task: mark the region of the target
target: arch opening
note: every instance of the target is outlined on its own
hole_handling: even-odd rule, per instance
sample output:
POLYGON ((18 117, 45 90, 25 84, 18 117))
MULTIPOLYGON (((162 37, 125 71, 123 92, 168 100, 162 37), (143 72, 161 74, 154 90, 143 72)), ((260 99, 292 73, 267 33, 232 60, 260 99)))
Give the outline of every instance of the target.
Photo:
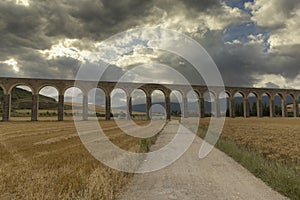
POLYGON ((242 92, 238 92, 236 93, 235 93, 233 97, 234 101, 234 109, 235 113, 234 113, 236 117, 243 117, 246 111, 245 112, 244 101, 244 94, 240 93, 242 92))
POLYGON ((41 89, 38 94, 39 94, 38 103, 38 119, 41 120, 54 120, 57 118, 58 114, 58 92, 56 88, 51 86, 46 86, 42 88, 41 89))
POLYGON ((258 97, 257 99, 257 94, 256 94, 253 92, 249 93, 249 94, 247 98, 248 100, 249 111, 249 115, 250 117, 254 117, 258 116, 258 107, 257 103, 258 97))
POLYGON ((124 90, 119 88, 115 88, 111 93, 111 109, 112 115, 114 120, 119 120, 126 119, 128 114, 127 112, 128 108, 127 101, 127 96, 124 90))
POLYGON ((187 116, 192 117, 200 117, 200 113, 199 102, 200 99, 198 93, 197 93, 193 90, 192 90, 187 93, 187 116))
POLYGON ((261 96, 261 109, 262 117, 266 116, 270 117, 270 94, 266 93, 263 93, 261 96))
POLYGON ((173 119, 177 119, 181 117, 183 112, 184 112, 183 102, 183 98, 181 93, 179 91, 175 90, 173 90, 170 94, 170 106, 171 118, 173 119))
POLYGON ((10 113, 10 117, 12 120, 21 121, 27 121, 31 120, 31 119, 33 104, 32 97, 33 99, 33 93, 32 89, 28 86, 24 85, 15 85, 11 90, 11 100, 10 113))
POLYGON ((66 119, 73 120, 71 117, 74 116, 82 116, 83 114, 83 94, 82 90, 76 87, 71 87, 64 91, 64 114, 63 114, 66 119))
POLYGON ((106 97, 105 92, 100 88, 92 88, 88 93, 88 113, 89 117, 95 118, 95 120, 103 120, 105 119, 105 115, 106 97))
POLYGON ((215 102, 216 98, 215 99, 215 94, 210 91, 206 91, 204 94, 204 115, 205 117, 209 117, 216 116, 216 106, 215 102))
POLYGON ((283 96, 281 94, 277 93, 276 95, 275 93, 274 100, 274 109, 275 109, 274 111, 275 117, 281 117, 285 115, 283 112, 284 112, 284 106, 286 105, 283 105, 284 101, 283 100, 283 96))
POLYGON ((146 111, 147 113, 146 102, 146 95, 144 91, 140 89, 136 89, 132 92, 131 96, 132 110, 132 118, 136 120, 147 120, 147 116, 146 111))
POLYGON ((230 116, 230 106, 229 108, 230 102, 230 94, 227 92, 225 91, 221 91, 223 92, 220 92, 219 96, 219 100, 220 108, 223 108, 220 111, 221 116, 231 117, 230 116))
MULTIPOLYGON (((287 114, 288 117, 294 117, 294 99, 293 101, 294 97, 290 94, 286 96, 286 100, 287 114)), ((299 97, 300 99, 300 96, 299 97)))
POLYGON ((166 119, 166 109, 165 94, 160 90, 154 90, 151 94, 151 102, 150 117, 152 119, 166 119))

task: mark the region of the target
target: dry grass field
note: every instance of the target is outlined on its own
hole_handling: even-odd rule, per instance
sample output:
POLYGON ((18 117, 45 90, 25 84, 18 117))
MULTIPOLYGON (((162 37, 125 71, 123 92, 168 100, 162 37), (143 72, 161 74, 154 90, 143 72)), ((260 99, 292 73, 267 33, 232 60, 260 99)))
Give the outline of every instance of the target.
MULTIPOLYGON (((54 117, 44 117, 49 121, 29 122, 31 121, 23 122, 16 121, 10 122, 0 122, 0 199, 113 199, 115 195, 130 179, 132 175, 114 170, 105 166, 91 156, 82 144, 77 134, 72 117, 66 117, 64 122, 51 121, 57 119, 54 117)), ((300 172, 300 119, 292 118, 250 118, 246 119, 242 118, 227 118, 221 137, 225 139, 233 140, 239 145, 260 153, 269 159, 289 165, 300 172)), ((141 140, 123 134, 119 128, 111 129, 117 125, 112 121, 100 121, 102 128, 107 129, 105 132, 114 143, 124 149, 136 152, 141 150, 141 140)), ((200 119, 200 125, 204 128, 208 126, 210 118, 200 119)), ((144 121, 136 122, 142 126, 148 123, 144 121)), ((21 119, 23 118, 15 118, 14 120, 21 119)))
MULTIPOLYGON (((245 147, 249 149, 257 152, 262 155, 268 159, 285 164, 294 168, 300 173, 300 118, 246 118, 248 119, 240 118, 226 118, 225 124, 221 136, 221 138, 232 140, 241 146, 245 147)), ((200 125, 205 128, 207 128, 209 123, 209 118, 205 118, 200 120, 200 125)))
MULTIPOLYGON (((10 122, 0 123, 0 199, 103 199, 112 199, 117 191, 130 179, 131 175, 108 168, 92 157, 85 148, 77 135, 74 123, 70 117, 69 121, 59 122, 10 122)), ((123 134, 118 128, 112 129, 116 124, 112 121, 102 121, 101 124, 102 128, 107 128, 106 133, 114 143, 124 149, 136 152, 140 150, 140 140, 123 134)), ((147 122, 140 121, 141 126, 147 122)))

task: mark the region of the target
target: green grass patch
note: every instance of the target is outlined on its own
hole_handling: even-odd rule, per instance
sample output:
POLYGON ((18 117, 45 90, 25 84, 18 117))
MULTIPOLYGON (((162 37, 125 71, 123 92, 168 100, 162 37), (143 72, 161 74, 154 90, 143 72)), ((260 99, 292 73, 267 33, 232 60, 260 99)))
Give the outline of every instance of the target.
MULTIPOLYGON (((300 200, 300 174, 294 170, 292 166, 290 166, 274 161, 268 159, 262 155, 250 149, 243 146, 238 145, 235 141, 229 139, 219 138, 219 139, 216 145, 217 148, 227 154, 257 177, 264 181, 267 184, 275 190, 288 197, 294 200, 300 200)), ((206 135, 206 130, 199 127, 198 134, 202 139, 206 135)))
POLYGON ((158 134, 154 136, 153 137, 141 139, 140 144, 140 152, 142 153, 146 153, 150 151, 150 147, 154 144, 155 144, 156 140, 157 140, 158 134))

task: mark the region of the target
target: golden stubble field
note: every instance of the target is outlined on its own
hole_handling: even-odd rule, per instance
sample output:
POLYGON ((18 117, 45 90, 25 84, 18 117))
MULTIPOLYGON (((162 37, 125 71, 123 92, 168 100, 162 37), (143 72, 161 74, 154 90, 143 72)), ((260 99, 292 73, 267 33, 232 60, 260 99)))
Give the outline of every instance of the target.
MULTIPOLYGON (((59 122, 10 122, 0 123, 0 199, 103 199, 113 199, 117 191, 129 180, 132 175, 124 173, 108 168, 92 157, 85 148, 77 135, 74 123, 70 117, 69 121, 59 122)), ((112 129, 115 125, 114 121, 101 121, 102 128, 108 128, 105 132, 114 143, 124 149, 136 152, 140 150, 140 140, 123 134, 118 128, 112 129)), ((142 125, 148 122, 139 121, 138 124, 142 125)))
MULTIPOLYGON (((75 127, 71 117, 67 117, 66 121, 60 122, 55 121, 23 122, 0 122, 0 199, 113 199, 115 195, 130 179, 133 175, 124 173, 108 168, 92 157, 85 148, 77 135, 75 127)), ((227 118, 221 137, 227 139, 233 140, 240 145, 261 153, 266 157, 270 159, 291 165, 300 171, 300 119, 296 118, 250 118, 246 119, 242 118, 227 118)), ((140 150, 140 140, 123 134, 119 128, 111 128, 116 126, 115 121, 100 121, 102 128, 107 129, 106 133, 114 143, 124 149, 136 152, 140 150)), ((210 118, 200 119, 200 124, 203 128, 208 126, 210 118)), ((146 125, 145 120, 136 122, 141 125, 146 125)), ((46 118, 49 120, 56 120, 53 118, 46 118)))
MULTIPOLYGON (((245 147, 248 149, 255 151, 263 155, 267 158, 274 161, 286 164, 293 167, 300 173, 300 118, 230 118, 226 118, 225 124, 221 136, 222 138, 231 140, 235 141, 239 145, 245 147)), ((200 120, 200 125, 205 128, 207 128, 210 120, 209 118, 205 118, 200 120)))

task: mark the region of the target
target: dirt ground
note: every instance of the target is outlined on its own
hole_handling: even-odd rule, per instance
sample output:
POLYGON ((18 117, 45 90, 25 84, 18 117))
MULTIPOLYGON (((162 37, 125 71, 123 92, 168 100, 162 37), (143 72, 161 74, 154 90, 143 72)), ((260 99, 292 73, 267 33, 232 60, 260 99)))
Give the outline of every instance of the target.
MULTIPOLYGON (((274 191, 263 182, 257 178, 228 156, 216 149, 211 152, 207 158, 201 160, 197 157, 202 140, 197 136, 192 145, 182 157, 174 163, 166 168, 155 172, 140 174, 135 175, 130 184, 124 189, 122 194, 117 198, 124 200, 138 200, 143 199, 147 200, 168 199, 192 200, 205 199, 209 200, 214 199, 266 199, 288 199, 274 191)), ((171 121, 160 135, 155 145, 153 145, 151 150, 155 150, 160 148, 165 145, 174 134, 178 128, 178 122, 171 121)))

